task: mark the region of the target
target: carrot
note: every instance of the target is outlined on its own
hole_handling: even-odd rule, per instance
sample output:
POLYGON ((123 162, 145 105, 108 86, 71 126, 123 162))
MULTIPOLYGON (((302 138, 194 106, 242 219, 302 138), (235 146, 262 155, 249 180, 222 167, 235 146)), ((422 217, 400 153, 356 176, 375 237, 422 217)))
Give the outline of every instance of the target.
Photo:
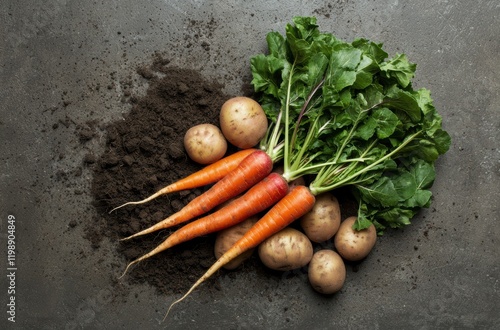
POLYGON ((158 223, 144 230, 123 239, 121 240, 126 240, 162 229, 168 228, 173 226, 190 220, 209 211, 215 207, 236 196, 242 193, 256 184, 269 174, 272 170, 273 164, 271 159, 264 151, 256 150, 241 161, 237 168, 229 173, 204 193, 194 199, 179 211, 170 216, 158 223))
POLYGON ((198 171, 180 180, 165 187, 148 197, 140 201, 130 202, 125 203, 111 210, 110 213, 118 209, 128 205, 136 205, 148 202, 162 195, 179 191, 201 187, 216 182, 221 179, 238 166, 242 160, 255 151, 257 149, 244 149, 228 156, 214 163, 209 165, 198 171))
POLYGON ((126 273, 130 266, 174 246, 200 236, 209 234, 232 226, 270 207, 284 197, 288 192, 288 183, 284 180, 282 176, 276 173, 272 173, 247 191, 244 195, 230 203, 216 212, 194 221, 182 227, 176 231, 157 247, 148 253, 137 259, 129 263, 122 276, 126 273))
POLYGON ((306 186, 295 186, 288 194, 277 203, 238 241, 212 265, 200 279, 179 299, 173 302, 168 309, 164 318, 165 319, 173 306, 183 300, 196 288, 216 272, 223 266, 244 252, 257 246, 270 236, 284 228, 294 221, 311 210, 315 202, 315 197, 306 186))

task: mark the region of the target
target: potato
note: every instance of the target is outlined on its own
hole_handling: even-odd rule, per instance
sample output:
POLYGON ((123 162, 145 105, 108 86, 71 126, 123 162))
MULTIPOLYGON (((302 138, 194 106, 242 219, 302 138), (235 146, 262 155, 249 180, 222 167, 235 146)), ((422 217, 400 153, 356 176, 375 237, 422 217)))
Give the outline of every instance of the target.
POLYGON ((346 219, 342 222, 336 235, 335 234, 334 244, 337 251, 345 260, 352 261, 357 261, 366 257, 370 252, 376 243, 377 235, 375 227, 373 224, 368 228, 360 231, 355 231, 352 227, 357 218, 353 216, 346 219))
POLYGON ((235 97, 226 101, 221 108, 220 115, 220 126, 224 135, 229 142, 238 148, 245 149, 252 147, 258 144, 265 135, 268 127, 267 117, 259 103, 252 99, 247 97, 235 97))
POLYGON ((300 268, 306 266, 312 258, 313 252, 312 244, 305 234, 293 228, 287 227, 268 238, 258 246, 258 253, 260 258, 264 265, 273 270, 286 271, 300 268))
MULTIPOLYGON (((232 247, 234 243, 238 240, 257 222, 259 218, 257 216, 253 216, 240 223, 236 225, 223 230, 217 233, 214 248, 214 253, 217 259, 221 257, 227 250, 232 247)), ((252 249, 245 252, 222 267, 230 270, 234 269, 241 265, 244 261, 250 257, 255 249, 252 249)))
POLYGON ((346 268, 344 262, 339 254, 332 250, 323 249, 315 252, 309 264, 308 273, 309 282, 316 291, 325 294, 332 294, 339 291, 343 287, 346 277, 346 268))
POLYGON ((199 124, 189 129, 184 136, 184 147, 189 157, 194 161, 201 164, 211 164, 221 159, 225 154, 227 150, 227 142, 221 131, 217 126, 210 124, 199 124))
POLYGON ((338 230, 341 222, 341 216, 340 207, 337 199, 333 194, 328 192, 317 196, 315 204, 311 211, 304 215, 300 220, 300 224, 308 238, 312 241, 317 243, 326 241, 332 238, 338 230))

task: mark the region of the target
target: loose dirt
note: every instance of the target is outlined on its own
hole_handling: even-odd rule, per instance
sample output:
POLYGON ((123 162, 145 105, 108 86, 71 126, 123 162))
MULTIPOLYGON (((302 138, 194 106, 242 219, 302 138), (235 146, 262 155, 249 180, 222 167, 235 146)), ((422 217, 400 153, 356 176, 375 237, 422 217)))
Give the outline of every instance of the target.
MULTIPOLYGON (((141 200, 163 187, 198 170, 202 167, 190 160, 185 152, 182 142, 186 130, 194 125, 204 123, 218 124, 219 108, 229 96, 222 93, 223 85, 207 80, 196 71, 169 66, 169 60, 157 55, 151 64, 141 66, 137 71, 142 77, 148 80, 148 89, 143 96, 127 95, 133 105, 129 114, 122 120, 112 123, 107 127, 105 151, 99 159, 89 155, 83 161, 92 168, 93 176, 91 191, 99 216, 86 229, 86 236, 96 249, 104 237, 114 240, 128 236, 157 222, 177 211, 202 192, 204 188, 176 193, 161 197, 144 205, 128 206, 109 214, 111 209, 128 201, 141 200)), ((199 238, 171 249, 137 265, 126 275, 130 282, 147 282, 163 293, 178 293, 186 290, 195 280, 215 259, 213 253, 213 236, 199 238)), ((117 244, 118 249, 127 262, 137 258, 163 241, 174 228, 117 244)))
MULTIPOLYGON (((195 163, 188 158, 183 146, 183 138, 186 131, 195 124, 210 123, 217 125, 220 107, 230 96, 223 93, 223 85, 206 79, 196 71, 170 66, 169 60, 157 55, 151 64, 141 66, 137 71, 148 83, 147 92, 142 96, 125 95, 132 104, 131 110, 125 118, 106 127, 106 143, 104 153, 98 158, 89 154, 83 161, 91 168, 93 177, 91 192, 98 215, 86 228, 86 237, 97 250, 101 241, 106 238, 118 242, 120 238, 126 237, 158 222, 180 209, 190 201, 203 192, 206 187, 163 196, 142 205, 129 205, 111 213, 109 211, 125 202, 141 200, 167 185, 200 169, 201 165, 195 163)), ((215 235, 207 235, 172 248, 135 265, 124 279, 130 283, 149 283, 162 294, 184 293, 215 260, 213 249, 215 235)), ((127 263, 148 252, 162 242, 176 227, 137 238, 117 243, 118 253, 124 257, 116 273, 123 271, 127 263)), ((260 275, 281 277, 283 274, 264 269, 255 255, 245 262, 244 269, 257 268, 260 275)), ((352 216, 353 204, 340 194, 339 199, 345 211, 343 217, 352 216)), ((217 289, 217 280, 211 279, 204 286, 217 289)), ((241 89, 241 95, 252 96, 246 84, 241 89)), ((82 141, 88 140, 87 134, 79 133, 82 141)), ((234 152, 236 148, 229 146, 228 153, 234 152)))

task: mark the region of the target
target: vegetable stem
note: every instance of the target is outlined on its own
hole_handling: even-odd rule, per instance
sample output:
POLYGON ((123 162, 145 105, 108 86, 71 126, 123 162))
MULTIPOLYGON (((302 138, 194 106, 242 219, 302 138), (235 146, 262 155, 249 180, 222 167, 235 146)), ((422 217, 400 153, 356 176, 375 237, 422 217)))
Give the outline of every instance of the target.
POLYGON ((284 173, 288 172, 290 167, 290 155, 289 132, 289 123, 290 125, 289 119, 290 99, 292 82, 292 78, 295 66, 295 61, 291 66, 288 80, 286 97, 285 106, 285 111, 284 136, 285 134, 284 141, 284 153, 283 157, 284 161, 284 173))
POLYGON ((312 98, 323 84, 325 80, 324 76, 321 81, 316 85, 308 96, 299 114, 297 122, 295 126, 291 141, 292 146, 295 145, 296 138, 298 130, 300 126, 300 123, 312 98))
POLYGON ((311 192, 315 195, 338 188, 346 184, 350 184, 354 183, 356 178, 362 174, 367 172, 374 168, 377 165, 381 163, 395 155, 409 143, 424 132, 421 130, 407 137, 398 147, 394 149, 390 152, 368 165, 348 176, 329 185, 323 185, 325 181, 331 178, 330 176, 324 177, 317 176, 315 180, 311 183, 310 188, 311 192))

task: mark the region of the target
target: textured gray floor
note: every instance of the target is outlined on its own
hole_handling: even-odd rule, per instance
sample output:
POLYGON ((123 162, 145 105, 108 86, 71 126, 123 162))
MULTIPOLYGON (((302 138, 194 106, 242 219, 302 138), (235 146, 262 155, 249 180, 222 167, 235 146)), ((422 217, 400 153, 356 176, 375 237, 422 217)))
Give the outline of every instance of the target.
POLYGON ((87 2, 63 0, 17 2, 6 0, 0 13, 0 215, 1 227, 0 264, 1 328, 15 328, 8 320, 7 239, 8 214, 16 216, 16 328, 61 329, 161 328, 184 329, 298 329, 306 326, 317 329, 341 327, 351 329, 497 329, 500 323, 500 109, 500 4, 497 0, 457 1, 378 1, 201 1, 99 1, 87 2), (79 170, 84 154, 102 151, 103 139, 95 139, 82 148, 75 134, 75 126, 93 120, 105 124, 118 119, 130 109, 120 99, 125 81, 137 92, 146 87, 132 77, 135 65, 149 61, 153 51, 168 52, 174 65, 197 69, 207 77, 224 81, 228 93, 237 93, 245 77, 249 56, 263 51, 266 32, 282 29, 296 15, 316 15, 321 28, 349 41, 360 36, 383 43, 390 53, 405 52, 418 66, 416 86, 429 88, 453 142, 449 152, 438 161, 433 206, 422 212, 408 229, 386 235, 356 273, 352 273, 341 294, 327 300, 313 293, 305 284, 302 274, 288 281, 258 281, 250 274, 220 278, 221 289, 218 299, 208 299, 198 291, 164 324, 158 324, 171 297, 156 296, 151 288, 131 285, 127 301, 119 300, 101 273, 106 273, 112 263, 122 262, 110 242, 103 244, 97 254, 82 236, 83 225, 69 230, 70 221, 84 222, 93 218, 88 191, 91 173, 79 170))

